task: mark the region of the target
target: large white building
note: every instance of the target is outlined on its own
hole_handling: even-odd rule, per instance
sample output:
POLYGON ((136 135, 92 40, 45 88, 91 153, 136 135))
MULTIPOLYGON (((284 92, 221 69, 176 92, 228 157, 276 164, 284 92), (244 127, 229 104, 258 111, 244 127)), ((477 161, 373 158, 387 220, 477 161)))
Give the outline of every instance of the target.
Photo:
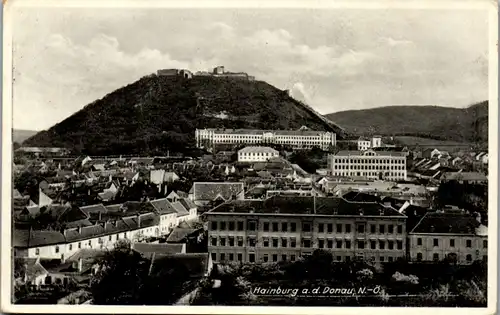
POLYGON ((238 151, 238 162, 264 162, 270 159, 274 158, 279 157, 279 152, 276 150, 269 147, 253 146, 249 146, 251 147, 246 147, 238 151))
POLYGON ((263 130, 241 129, 198 129, 195 131, 196 145, 200 148, 213 148, 214 145, 221 144, 274 144, 292 147, 295 149, 307 149, 317 147, 325 150, 332 146, 336 146, 336 134, 331 132, 304 130, 263 130))
POLYGON ((357 177, 376 178, 391 180, 406 180, 407 176, 406 161, 406 155, 401 152, 392 152, 367 150, 365 151, 341 151, 334 155, 328 156, 328 162, 333 176, 357 177))

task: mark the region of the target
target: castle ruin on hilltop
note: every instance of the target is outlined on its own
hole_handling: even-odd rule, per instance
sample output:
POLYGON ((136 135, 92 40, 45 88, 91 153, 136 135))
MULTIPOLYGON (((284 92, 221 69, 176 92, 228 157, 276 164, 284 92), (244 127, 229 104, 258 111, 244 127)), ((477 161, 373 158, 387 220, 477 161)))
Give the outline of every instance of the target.
POLYGON ((223 66, 216 66, 211 72, 205 71, 199 71, 194 74, 189 70, 185 69, 162 69, 157 71, 157 76, 162 76, 181 77, 186 79, 190 79, 194 76, 206 76, 218 78, 239 79, 250 81, 254 81, 256 77, 250 76, 244 72, 226 72, 223 66))

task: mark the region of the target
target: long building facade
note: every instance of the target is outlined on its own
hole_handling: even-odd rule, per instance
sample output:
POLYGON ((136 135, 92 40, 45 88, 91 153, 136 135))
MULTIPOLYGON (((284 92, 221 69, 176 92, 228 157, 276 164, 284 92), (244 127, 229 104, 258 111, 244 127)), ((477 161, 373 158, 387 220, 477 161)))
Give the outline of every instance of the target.
POLYGON ((275 196, 265 200, 242 200, 223 204, 206 213, 209 222, 208 249, 213 262, 262 262, 295 261, 300 257, 310 255, 316 249, 330 250, 337 261, 348 261, 356 259, 370 260, 377 262, 389 262, 406 256, 405 227, 406 217, 393 208, 378 203, 353 203, 341 198, 305 197, 287 197, 275 196))
POLYGON ((333 176, 358 177, 362 177, 378 179, 392 180, 394 181, 407 179, 407 174, 406 155, 401 152, 392 152, 367 150, 365 151, 339 151, 337 154, 328 156, 328 166, 333 176))
POLYGON ((286 146, 296 149, 309 149, 314 147, 318 147, 325 150, 336 145, 336 134, 332 132, 304 130, 265 130, 243 129, 197 129, 195 132, 196 143, 197 147, 210 149, 219 144, 247 144, 251 145, 266 144, 274 144, 286 146))

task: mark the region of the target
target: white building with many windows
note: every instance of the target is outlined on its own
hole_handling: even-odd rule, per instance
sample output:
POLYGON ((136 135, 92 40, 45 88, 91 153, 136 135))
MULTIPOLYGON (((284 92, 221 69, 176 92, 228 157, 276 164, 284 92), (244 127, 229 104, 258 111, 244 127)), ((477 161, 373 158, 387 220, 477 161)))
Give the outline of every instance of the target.
POLYGON ((328 156, 328 162, 333 176, 356 177, 376 178, 396 181, 399 180, 406 180, 407 176, 406 161, 406 155, 402 152, 392 152, 367 150, 365 151, 339 151, 337 154, 328 156))
POLYGON ((279 157, 279 152, 276 150, 269 147, 253 146, 249 147, 246 147, 238 151, 238 162, 265 162, 273 158, 279 157))
POLYGON ((295 149, 309 149, 314 147, 318 147, 325 150, 332 146, 336 146, 336 134, 332 132, 304 130, 264 130, 242 129, 198 129, 195 131, 196 145, 200 148, 212 148, 218 144, 273 144, 291 147, 295 149))

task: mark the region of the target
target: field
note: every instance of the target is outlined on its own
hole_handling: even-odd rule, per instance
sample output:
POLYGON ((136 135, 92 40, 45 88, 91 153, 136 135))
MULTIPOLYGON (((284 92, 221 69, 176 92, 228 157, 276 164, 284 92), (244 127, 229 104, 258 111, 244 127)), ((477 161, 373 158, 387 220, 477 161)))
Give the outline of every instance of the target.
POLYGON ((407 146, 411 148, 418 146, 421 148, 436 148, 439 150, 445 150, 450 152, 454 152, 459 150, 470 149, 475 146, 473 143, 467 142, 461 142, 445 140, 438 140, 420 137, 408 136, 394 136, 394 141, 403 146, 407 146))

